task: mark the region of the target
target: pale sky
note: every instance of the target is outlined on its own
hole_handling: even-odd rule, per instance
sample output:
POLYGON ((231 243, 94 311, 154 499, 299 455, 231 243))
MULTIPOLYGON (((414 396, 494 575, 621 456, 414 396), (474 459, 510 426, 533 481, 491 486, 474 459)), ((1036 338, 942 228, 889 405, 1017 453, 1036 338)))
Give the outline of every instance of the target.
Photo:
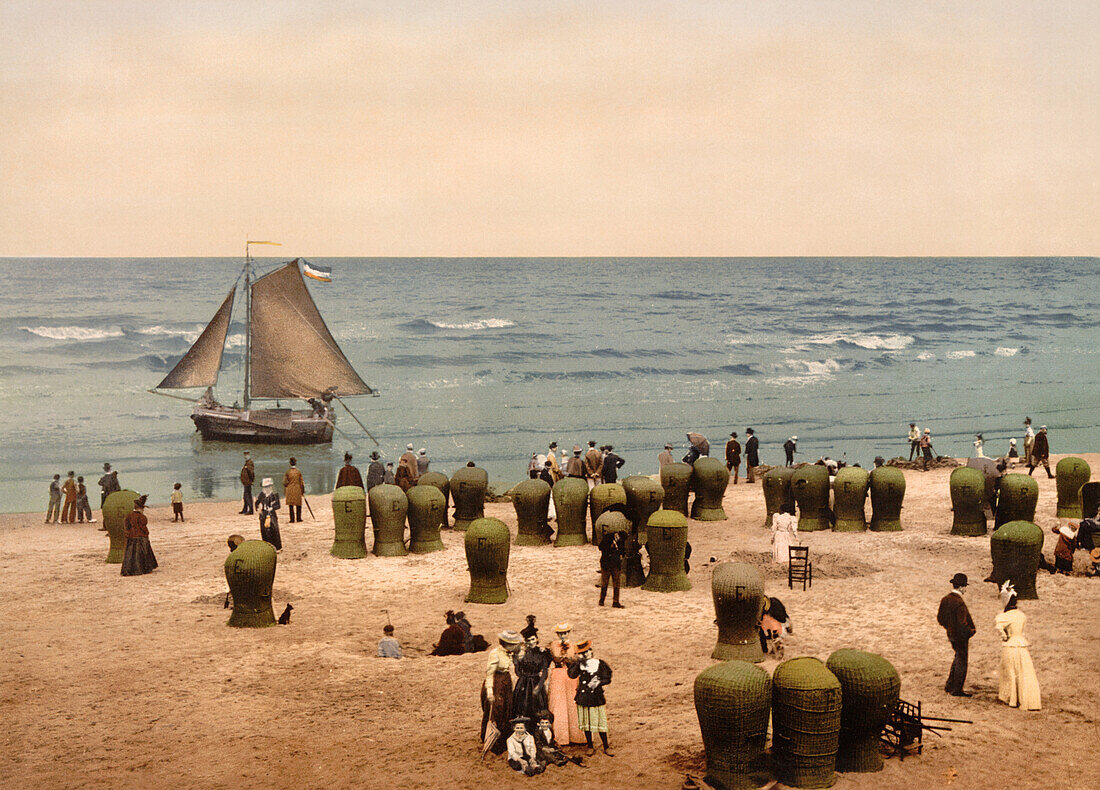
POLYGON ((913 0, 660 2, 373 2, 0 0, 0 256, 171 256, 240 254, 246 237, 277 239, 291 256, 1019 255, 1100 254, 1100 2, 934 2, 913 0))

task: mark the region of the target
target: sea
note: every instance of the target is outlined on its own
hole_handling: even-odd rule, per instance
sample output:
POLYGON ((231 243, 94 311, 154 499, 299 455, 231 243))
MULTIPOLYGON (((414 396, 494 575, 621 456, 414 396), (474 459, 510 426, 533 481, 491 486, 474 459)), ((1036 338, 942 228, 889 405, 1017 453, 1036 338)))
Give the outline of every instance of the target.
MULTIPOLYGON (((153 504, 167 503, 174 483, 181 482, 185 502, 238 498, 242 450, 251 449, 258 475, 280 481, 292 454, 305 475, 308 497, 327 497, 346 450, 365 468, 371 449, 394 461, 408 444, 427 449, 432 469, 450 473, 472 459, 500 486, 523 479, 532 453, 545 451, 551 440, 563 447, 611 444, 627 462, 620 474, 653 473, 665 442, 686 453, 688 431, 704 433, 719 458, 731 432, 755 428, 763 463, 780 463, 785 439, 798 436, 796 460, 814 461, 826 455, 869 466, 875 456, 908 455, 908 423, 929 428, 937 454, 968 457, 979 431, 991 456, 1007 453, 1010 437, 1022 442, 1024 416, 1048 428, 1053 454, 1100 448, 1100 259, 1094 258, 306 258, 333 271, 331 283, 306 281, 321 312, 350 362, 379 395, 346 400, 371 436, 340 408, 332 446, 250 446, 201 439, 192 426, 189 403, 149 393, 189 347, 237 280, 243 261, 233 258, 0 259, 0 491, 0 512, 44 511, 53 474, 83 474, 95 508, 103 462, 112 463, 123 486, 148 494, 153 504)), ((244 326, 235 312, 216 395, 225 404, 241 398, 244 326)), ((286 259, 260 258, 261 272, 286 259)))

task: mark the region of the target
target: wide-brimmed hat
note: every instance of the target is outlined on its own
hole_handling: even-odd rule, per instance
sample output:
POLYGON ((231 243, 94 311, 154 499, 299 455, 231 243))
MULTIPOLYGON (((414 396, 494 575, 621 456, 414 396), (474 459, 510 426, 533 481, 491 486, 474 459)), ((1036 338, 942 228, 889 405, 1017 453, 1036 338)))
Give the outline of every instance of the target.
POLYGON ((409 443, 406 445, 406 449, 410 451, 411 451, 414 449, 413 444, 409 443))
POLYGON ((582 448, 578 445, 574 445, 573 448, 573 453, 576 454, 581 452, 582 448))
POLYGON ((554 633, 568 633, 572 631, 572 625, 568 621, 564 621, 557 624, 554 628, 554 633))
POLYGON ((792 435, 790 438, 791 441, 797 441, 798 439, 799 438, 795 435, 792 435))
POLYGON ((228 537, 227 543, 231 551, 234 550, 241 545, 245 541, 244 537, 238 534, 233 534, 228 537))
POLYGON ((923 433, 928 434, 930 434, 930 429, 926 428, 925 428, 923 432, 923 433))
POLYGON ((549 448, 554 448, 558 447, 558 443, 555 441, 553 441, 549 443, 549 448))
POLYGON ((1095 548, 1090 551, 1090 557, 1092 562, 1096 563, 1100 563, 1100 548, 1095 548))
POLYGON ((578 643, 575 647, 577 653, 581 654, 593 648, 592 640, 588 639, 578 643))
POLYGON ((965 573, 956 573, 951 580, 951 584, 956 588, 968 586, 968 579, 965 573))
POLYGON ((672 444, 667 444, 663 447, 668 450, 674 449, 672 444))
POLYGON ((508 630, 498 633, 498 639, 502 644, 517 645, 521 644, 523 640, 521 636, 514 631, 508 630))
POLYGON ((421 455, 426 455, 426 448, 420 448, 417 452, 421 455))
POLYGON ((134 500, 134 505, 133 505, 135 509, 145 509, 148 495, 141 495, 134 500))
POLYGON ((269 487, 273 485, 273 482, 271 478, 263 478, 261 485, 263 487, 269 487))

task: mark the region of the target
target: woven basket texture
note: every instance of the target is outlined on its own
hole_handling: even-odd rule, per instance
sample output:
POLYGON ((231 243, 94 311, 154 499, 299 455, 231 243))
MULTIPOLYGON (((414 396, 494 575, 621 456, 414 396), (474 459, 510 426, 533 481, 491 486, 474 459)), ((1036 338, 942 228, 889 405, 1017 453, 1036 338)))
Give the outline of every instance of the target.
POLYGON ((486 471, 477 467, 461 467, 451 476, 449 488, 451 498, 455 505, 454 518, 454 528, 458 530, 466 530, 471 522, 484 516, 484 504, 488 483, 488 476, 486 471))
POLYGON ((421 485, 430 485, 439 489, 444 494, 444 514, 442 523, 442 527, 447 528, 449 525, 447 514, 450 498, 449 492, 450 488, 450 482, 446 475, 439 472, 430 471, 420 475, 416 484, 421 485))
POLYGON ((985 482, 985 477, 979 470, 967 467, 960 467, 953 470, 949 479, 949 487, 953 513, 953 521, 950 534, 962 536, 981 536, 986 534, 987 522, 983 509, 985 482))
POLYGON ((227 625, 235 627, 264 627, 274 625, 276 621, 272 606, 272 587, 275 575, 277 559, 276 548, 265 541, 249 540, 244 542, 228 555, 224 564, 225 574, 232 595, 233 609, 227 625))
POLYGON ((690 511, 691 518, 701 521, 719 521, 726 520, 727 516, 721 504, 730 478, 730 474, 724 463, 717 458, 703 457, 694 462, 690 483, 695 494, 690 511))
POLYGON ((661 467, 660 472, 660 482, 664 492, 663 508, 675 510, 689 516, 688 501, 691 488, 692 465, 680 462, 675 462, 661 467))
POLYGON ((102 519, 109 538, 109 550, 105 563, 116 564, 121 564, 124 558, 125 540, 125 518, 133 509, 133 503, 140 495, 135 491, 124 489, 108 495, 102 507, 102 519))
POLYGON ((860 467, 846 467, 838 470, 833 482, 834 509, 836 520, 834 531, 864 531, 868 528, 865 516, 865 506, 869 485, 869 473, 860 467))
POLYGON ((738 660, 759 662, 765 659, 759 637, 759 625, 764 606, 764 584, 759 569, 746 563, 728 562, 715 566, 712 576, 712 595, 718 627, 718 641, 710 657, 720 660, 738 660))
POLYGON ((990 540, 990 548, 993 567, 991 579, 1000 585, 1007 580, 1012 581, 1019 599, 1037 599, 1036 579, 1044 540, 1044 533, 1038 526, 1028 521, 1019 520, 1005 523, 993 533, 990 540))
POLYGON ((906 486, 904 474, 900 469, 883 466, 871 471, 869 480, 870 496, 872 507, 872 515, 870 525, 871 531, 901 531, 902 527, 900 519, 906 486))
POLYGON ((792 493, 797 503, 799 512, 798 531, 807 532, 828 529, 830 525, 823 511, 828 507, 830 489, 828 472, 825 466, 813 464, 801 467, 795 470, 791 482, 792 493))
POLYGON ((762 479, 762 486, 766 509, 765 528, 771 528, 773 516, 779 512, 784 504, 794 504, 790 484, 794 471, 793 467, 776 467, 765 473, 762 479))
POLYGON ((633 475, 624 479, 622 483, 627 499, 627 512, 632 523, 633 533, 638 539, 639 544, 645 544, 647 539, 646 534, 646 527, 650 516, 661 508, 664 497, 664 490, 658 482, 647 476, 639 475, 633 475))
POLYGON ((835 781, 835 768, 842 712, 842 696, 840 683, 819 659, 804 657, 784 662, 777 667, 773 675, 773 737, 772 754, 779 782, 796 787, 807 788, 830 787, 835 781))
POLYGON ((516 545, 549 545, 552 530, 548 522, 548 511, 552 488, 542 479, 529 479, 514 486, 511 491, 512 502, 517 516, 517 530, 516 545))
POLYGON ((586 527, 586 522, 589 490, 585 481, 574 478, 565 478, 556 482, 551 490, 556 513, 555 518, 557 529, 555 545, 559 547, 583 545, 588 542, 586 527))
POLYGON ((695 707, 706 753, 707 771, 706 780, 712 787, 739 790, 759 787, 769 780, 765 751, 772 692, 771 680, 765 671, 748 662, 740 661, 727 661, 708 668, 697 676, 694 686, 695 707))
POLYGON ((1001 480, 994 527, 998 527, 1011 521, 1034 521, 1039 490, 1037 481, 1029 475, 1018 473, 1006 474, 1001 480))
POLYGON ((1058 462, 1056 468, 1057 504, 1057 518, 1082 518, 1082 505, 1080 497, 1080 488, 1090 480, 1091 472, 1089 464, 1083 459, 1076 457, 1065 457, 1058 462))
POLYGON ((500 520, 493 518, 481 518, 472 522, 464 538, 465 550, 471 582, 465 601, 477 603, 498 604, 506 602, 508 597, 507 572, 510 548, 508 527, 500 520))
POLYGON ((403 556, 407 554, 404 540, 408 500, 406 494, 399 486, 388 484, 380 484, 373 487, 368 493, 368 500, 374 538, 372 553, 376 556, 403 556))
POLYGON ((852 649, 839 649, 830 656, 825 666, 839 679, 842 690, 842 707, 841 728, 837 759, 837 771, 872 772, 883 770, 883 759, 879 744, 879 737, 891 713, 897 706, 901 684, 900 677, 892 664, 879 655, 852 649))
POLYGON ((684 570, 684 556, 688 533, 687 519, 680 512, 668 510, 657 510, 648 518, 647 531, 648 538, 647 547, 650 560, 650 569, 642 588, 648 591, 663 592, 685 591, 691 589, 691 584, 684 570))
MULTIPOLYGON (((601 514, 609 507, 617 504, 627 506, 627 496, 623 485, 616 483, 605 483, 593 487, 589 493, 589 500, 590 522, 594 525, 601 514)), ((598 543, 594 534, 593 542, 598 543)))
POLYGON ((409 551, 418 554, 444 550, 444 545, 440 537, 440 529, 445 513, 446 501, 442 491, 432 484, 416 484, 407 493, 409 506, 407 515, 410 531, 409 551))
POLYGON ((368 556, 365 541, 365 528, 367 507, 365 491, 359 486, 341 486, 333 492, 332 503, 334 522, 334 542, 329 554, 338 558, 357 559, 368 556))

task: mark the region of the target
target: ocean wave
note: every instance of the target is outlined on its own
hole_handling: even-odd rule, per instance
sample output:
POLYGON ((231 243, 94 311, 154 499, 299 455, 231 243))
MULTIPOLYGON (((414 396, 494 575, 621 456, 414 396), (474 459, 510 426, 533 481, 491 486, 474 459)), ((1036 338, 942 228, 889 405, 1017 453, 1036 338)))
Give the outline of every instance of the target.
POLYGON ((462 323, 447 323, 428 320, 429 324, 440 329, 457 330, 476 330, 506 328, 516 325, 512 321, 505 319, 491 318, 462 323))
POLYGON ((183 339, 192 344, 199 336, 203 329, 202 325, 195 325, 189 329, 183 329, 167 327, 160 325, 153 326, 136 330, 138 334, 155 336, 178 337, 183 339))
POLYGON ((809 337, 806 342, 819 345, 849 345, 871 350, 884 350, 897 351, 909 347, 916 339, 911 335, 899 334, 882 335, 867 333, 854 333, 836 332, 819 334, 809 337))
POLYGON ((41 337, 53 340, 86 341, 94 341, 124 336, 122 328, 115 327, 103 329, 75 326, 67 326, 53 327, 43 326, 33 327, 21 326, 19 329, 41 337))
POLYGON ((930 352, 922 352, 917 355, 917 359, 923 361, 927 361, 935 359, 935 355, 930 352))
POLYGON ((1019 351, 1021 349, 1009 347, 999 347, 995 349, 994 354, 998 356, 1007 357, 1015 356, 1019 351))
POLYGON ((807 374, 813 376, 822 376, 831 375, 841 370, 841 364, 838 360, 831 358, 822 361, 810 360, 800 360, 790 359, 786 360, 786 364, 792 369, 802 371, 807 374))
POLYGON ((971 358, 976 356, 976 352, 974 350, 966 349, 956 350, 947 352, 946 356, 950 359, 958 359, 971 358))

